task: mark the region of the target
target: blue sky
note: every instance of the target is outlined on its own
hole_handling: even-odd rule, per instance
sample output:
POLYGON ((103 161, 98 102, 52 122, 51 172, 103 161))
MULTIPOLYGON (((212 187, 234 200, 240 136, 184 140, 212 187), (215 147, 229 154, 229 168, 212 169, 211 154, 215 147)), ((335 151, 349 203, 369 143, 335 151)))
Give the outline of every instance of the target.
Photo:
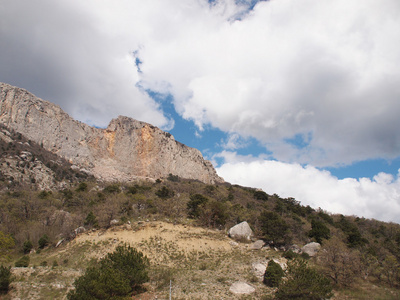
POLYGON ((173 134, 178 141, 200 150, 206 158, 213 162, 219 174, 229 182, 263 189, 266 193, 295 198, 305 204, 334 213, 354 214, 382 220, 400 222, 400 117, 400 2, 396 0, 281 0, 267 1, 245 0, 121 0, 117 1, 39 0, 34 2, 3 0, 0 14, 0 81, 24 88, 44 99, 56 103, 76 119, 98 127, 106 127, 112 118, 123 115, 153 124, 173 134))

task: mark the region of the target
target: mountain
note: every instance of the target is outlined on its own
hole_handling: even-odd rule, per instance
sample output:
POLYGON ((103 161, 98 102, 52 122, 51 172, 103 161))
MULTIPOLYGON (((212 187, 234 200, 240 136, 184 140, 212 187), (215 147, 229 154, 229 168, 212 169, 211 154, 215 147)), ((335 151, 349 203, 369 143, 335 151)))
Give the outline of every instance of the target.
POLYGON ((71 163, 73 168, 78 169, 106 181, 130 181, 140 178, 165 178, 170 174, 184 178, 197 180, 209 184, 225 182, 222 178, 218 176, 211 162, 204 159, 200 151, 189 147, 175 140, 173 136, 150 124, 122 116, 112 120, 106 129, 96 128, 73 119, 58 106, 38 98, 26 90, 0 82, 0 122, 6 127, 13 130, 46 149, 71 163))

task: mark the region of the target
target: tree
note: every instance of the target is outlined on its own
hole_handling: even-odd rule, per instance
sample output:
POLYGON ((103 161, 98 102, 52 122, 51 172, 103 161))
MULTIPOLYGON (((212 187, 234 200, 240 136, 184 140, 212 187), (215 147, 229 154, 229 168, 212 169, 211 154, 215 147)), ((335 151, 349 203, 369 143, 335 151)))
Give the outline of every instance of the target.
POLYGON ((340 239, 335 236, 329 240, 325 242, 323 248, 318 255, 320 263, 323 269, 324 274, 333 280, 336 285, 343 285, 347 286, 351 284, 359 270, 360 262, 360 258, 354 250, 348 248, 344 242, 340 239))
POLYGON ((155 192, 156 195, 161 198, 168 198, 173 197, 175 193, 167 187, 165 186, 163 186, 163 187, 155 192))
POLYGON ((265 284, 270 287, 278 287, 284 275, 284 272, 279 264, 272 260, 268 261, 268 265, 264 274, 264 278, 263 280, 264 284, 265 284))
POLYGON ((90 211, 87 216, 84 222, 84 225, 88 226, 92 226, 96 228, 98 227, 98 221, 96 217, 92 211, 90 211))
POLYGON ((258 200, 265 201, 269 200, 268 199, 268 194, 263 191, 258 191, 260 190, 254 192, 254 198, 258 200))
POLYGON ((280 285, 275 295, 275 298, 281 300, 293 299, 310 300, 314 300, 329 299, 332 295, 332 287, 329 279, 325 277, 315 269, 309 266, 305 260, 294 260, 289 263, 287 280, 280 285))
POLYGON ((68 300, 80 300, 103 299, 107 300, 116 299, 126 299, 135 291, 139 291, 143 283, 149 280, 147 270, 149 266, 149 261, 143 254, 130 246, 125 245, 123 246, 118 246, 114 252, 109 254, 104 258, 94 267, 89 267, 86 271, 84 275, 80 277, 74 282, 75 289, 68 294, 68 300))
POLYGON ((27 254, 32 250, 33 246, 32 242, 30 240, 26 240, 23 245, 23 253, 26 254, 27 254))
POLYGON ((49 243, 49 238, 45 233, 38 241, 39 248, 42 249, 48 245, 49 243))
POLYGON ((1 231, 0 232, 0 253, 8 250, 14 248, 15 244, 14 240, 11 235, 5 233, 1 231))
POLYGON ((312 228, 309 233, 309 237, 314 237, 316 241, 317 242, 321 244, 322 244, 322 239, 329 239, 330 237, 330 231, 328 227, 322 222, 318 220, 314 219, 312 219, 311 224, 312 228))
POLYGON ((259 218, 261 230, 265 239, 272 241, 276 244, 282 242, 286 241, 289 227, 283 218, 277 213, 268 211, 263 211, 259 218))
POLYGON ((190 196, 190 201, 187 203, 188 215, 191 218, 198 218, 200 215, 202 206, 204 206, 204 204, 208 202, 208 198, 200 194, 195 194, 190 196))
POLYGON ((5 294, 8 292, 9 288, 9 286, 12 280, 11 277, 12 274, 11 273, 10 267, 8 267, 8 268, 2 265, 0 267, 0 294, 5 294))

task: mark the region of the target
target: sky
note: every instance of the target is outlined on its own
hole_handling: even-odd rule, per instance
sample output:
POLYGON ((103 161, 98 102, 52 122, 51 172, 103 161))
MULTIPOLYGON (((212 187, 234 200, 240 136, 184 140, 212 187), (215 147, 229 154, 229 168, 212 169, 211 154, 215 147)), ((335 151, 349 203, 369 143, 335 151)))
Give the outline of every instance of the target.
POLYGON ((219 175, 229 182, 262 189, 269 194, 295 198, 303 204, 331 212, 400 223, 400 1, 396 0, 184 0, 56 0, 0 0, 0 81, 26 89, 41 98, 57 104, 74 118, 97 127, 106 127, 112 118, 123 115, 153 124, 173 134, 176 140, 200 150, 205 158, 212 161, 219 175))

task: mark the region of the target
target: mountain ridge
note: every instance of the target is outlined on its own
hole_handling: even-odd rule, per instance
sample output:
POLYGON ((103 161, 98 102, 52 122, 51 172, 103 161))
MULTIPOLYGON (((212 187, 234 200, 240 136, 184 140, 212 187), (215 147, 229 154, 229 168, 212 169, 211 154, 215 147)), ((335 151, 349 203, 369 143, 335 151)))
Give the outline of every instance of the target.
POLYGON ((107 128, 103 129, 93 127, 72 118, 57 105, 39 98, 24 89, 12 86, 5 83, 0 83, 0 122, 6 126, 22 134, 27 138, 41 145, 46 149, 66 159, 75 166, 91 174, 99 179, 107 181, 130 181, 140 178, 149 178, 153 179, 164 178, 171 174, 184 178, 198 180, 208 184, 221 183, 225 181, 218 176, 210 161, 205 160, 198 149, 191 148, 175 140, 172 135, 148 123, 139 121, 125 116, 120 116, 111 120, 107 128))

